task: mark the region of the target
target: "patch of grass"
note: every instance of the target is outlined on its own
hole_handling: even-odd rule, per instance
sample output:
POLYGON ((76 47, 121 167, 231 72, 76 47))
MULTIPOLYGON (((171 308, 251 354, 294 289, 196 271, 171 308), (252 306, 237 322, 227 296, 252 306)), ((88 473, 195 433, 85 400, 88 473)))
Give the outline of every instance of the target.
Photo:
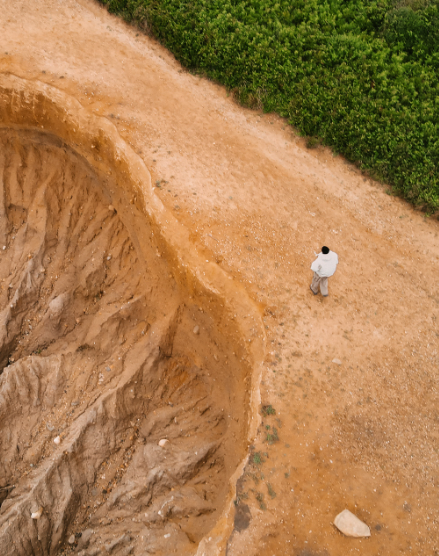
POLYGON ((249 496, 248 493, 243 492, 239 494, 234 501, 235 506, 238 506, 241 501, 241 500, 245 500, 248 499, 249 496))
POLYGON ((256 494, 256 500, 258 501, 260 509, 262 510, 266 510, 266 506, 264 500, 264 496, 262 493, 258 492, 256 494))
POLYGON ((306 142, 306 146, 308 149, 312 149, 316 148, 321 145, 322 142, 320 138, 318 137, 309 137, 306 142))
POLYGON ((266 405, 262 406, 262 413, 264 417, 268 416, 269 415, 276 415, 276 410, 271 406, 273 405, 266 405))
POLYGON ((268 494, 269 494, 272 499, 276 497, 276 493, 273 488, 271 484, 269 483, 267 483, 268 494))
POLYGON ((252 463, 256 465, 260 465, 263 463, 263 459, 261 453, 259 452, 255 452, 252 456, 252 463))
POLYGON ((266 438, 268 443, 271 444, 275 443, 275 442, 279 441, 278 433, 276 427, 272 427, 272 428, 271 432, 267 432, 267 434, 266 438))

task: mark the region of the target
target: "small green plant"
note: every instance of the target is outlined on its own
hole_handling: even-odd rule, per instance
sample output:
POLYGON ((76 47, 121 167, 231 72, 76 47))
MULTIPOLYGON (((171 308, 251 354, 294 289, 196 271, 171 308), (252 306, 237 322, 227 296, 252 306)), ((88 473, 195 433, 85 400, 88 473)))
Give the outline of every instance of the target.
POLYGON ((276 415, 276 410, 271 406, 273 405, 266 405, 262 406, 262 413, 264 417, 268 416, 269 415, 276 415))
POLYGON ((268 494, 269 494, 272 499, 276 497, 276 493, 273 488, 271 484, 269 483, 267 483, 268 494))
POLYGON ((270 444, 272 444, 278 441, 279 440, 278 433, 276 427, 273 427, 271 431, 267 433, 267 442, 270 444))
POLYGON ((252 460, 255 465, 261 465, 263 462, 262 457, 260 452, 255 452, 252 457, 252 460))
POLYGON ((263 494, 258 492, 256 495, 256 500, 258 501, 260 509, 262 510, 266 510, 266 506, 264 502, 264 498, 263 494))
POLYGON ((309 149, 313 149, 318 147, 321 143, 321 139, 320 139, 317 137, 310 137, 307 139, 306 146, 309 149))
POLYGON ((245 500, 248 499, 249 496, 248 493, 244 492, 241 492, 236 498, 234 501, 235 506, 238 506, 241 501, 241 500, 245 500))

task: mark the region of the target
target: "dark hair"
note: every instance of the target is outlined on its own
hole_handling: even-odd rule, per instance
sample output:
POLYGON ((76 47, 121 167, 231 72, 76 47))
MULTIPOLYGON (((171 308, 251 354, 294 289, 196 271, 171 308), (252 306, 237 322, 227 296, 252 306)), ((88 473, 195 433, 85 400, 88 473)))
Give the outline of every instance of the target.
POLYGON ((324 246, 323 246, 321 250, 323 254, 328 254, 330 250, 329 249, 328 247, 324 246))

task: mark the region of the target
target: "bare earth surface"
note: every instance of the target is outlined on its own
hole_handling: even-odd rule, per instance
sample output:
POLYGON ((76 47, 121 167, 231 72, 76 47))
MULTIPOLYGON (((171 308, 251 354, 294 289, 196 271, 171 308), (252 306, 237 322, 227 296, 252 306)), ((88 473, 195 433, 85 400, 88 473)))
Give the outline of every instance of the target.
MULTIPOLYGON (((185 72, 161 46, 110 15, 92 0, 0 1, 0 72, 47 83, 69 93, 91 112, 112 119, 122 137, 140 154, 152 174, 158 197, 190 231, 194 246, 207 260, 215 261, 245 287, 259 305, 267 336, 267 351, 261 385, 262 406, 272 406, 277 414, 264 414, 250 461, 239 483, 234 531, 228 546, 228 556, 313 556, 439 554, 437 502, 439 433, 438 378, 439 295, 436 287, 439 268, 438 221, 415 211, 327 150, 309 151, 282 119, 239 108, 222 88, 185 72), (312 296, 310 264, 323 243, 338 253, 340 262, 336 275, 329 281, 330 297, 312 296), (362 540, 343 537, 332 525, 333 518, 346 507, 371 526, 371 538, 362 540)), ((123 270, 130 280, 117 282, 127 300, 145 290, 128 243, 121 242, 115 249, 126 250, 123 270)), ((69 326, 79 347, 86 343, 73 313, 69 326)), ((98 200, 96 204, 103 228, 116 225, 98 200)), ((80 350, 75 356, 78 369, 86 369, 88 353, 80 350)), ((140 341, 141 329, 125 331, 130 342, 140 341)), ((222 431, 209 428, 204 433, 215 443, 222 431)), ((117 362, 117 346, 104 346, 117 362)), ((157 546, 157 553, 174 553, 165 546, 157 546)), ((207 504, 203 515, 214 515, 215 509, 207 504)), ((54 372, 64 364, 53 356, 54 372)), ((3 135, 2 153, 12 139, 3 135)), ((98 371, 92 388, 101 387, 98 371)), ((212 401, 214 420, 220 405, 212 401)), ((76 388, 84 386, 79 370, 76 388)), ((36 354, 28 364, 39 367, 36 354)), ((172 315, 172 298, 165 312, 172 315)), ((180 496, 190 499, 190 488, 180 496)), ((137 511, 133 502, 130 517, 137 511)))

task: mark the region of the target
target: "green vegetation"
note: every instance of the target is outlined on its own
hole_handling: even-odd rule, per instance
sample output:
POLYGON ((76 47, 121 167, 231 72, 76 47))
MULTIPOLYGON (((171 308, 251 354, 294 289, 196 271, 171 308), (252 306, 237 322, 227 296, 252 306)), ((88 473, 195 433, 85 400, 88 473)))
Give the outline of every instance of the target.
POLYGON ((264 501, 264 495, 261 493, 257 492, 256 495, 256 500, 258 501, 260 509, 262 510, 266 510, 266 505, 264 501))
POLYGON ((275 498, 277 495, 272 486, 270 483, 267 483, 267 489, 269 494, 271 498, 275 498))
POLYGON ((264 405, 266 406, 262 406, 262 413, 264 417, 268 416, 269 415, 276 415, 276 410, 271 406, 273 405, 264 405))
POLYGON ((439 0, 324 0, 100 0, 113 12, 151 32, 186 66, 224 84, 244 105, 278 113, 310 138, 309 145, 327 144, 375 177, 387 181, 408 200, 432 210, 439 208, 439 79, 439 0))
MULTIPOLYGON (((271 444, 275 443, 275 442, 279 441, 278 432, 276 428, 274 427, 272 427, 271 432, 267 432, 266 438, 268 443, 271 444)), ((265 427, 268 429, 271 427, 269 426, 265 427)))

